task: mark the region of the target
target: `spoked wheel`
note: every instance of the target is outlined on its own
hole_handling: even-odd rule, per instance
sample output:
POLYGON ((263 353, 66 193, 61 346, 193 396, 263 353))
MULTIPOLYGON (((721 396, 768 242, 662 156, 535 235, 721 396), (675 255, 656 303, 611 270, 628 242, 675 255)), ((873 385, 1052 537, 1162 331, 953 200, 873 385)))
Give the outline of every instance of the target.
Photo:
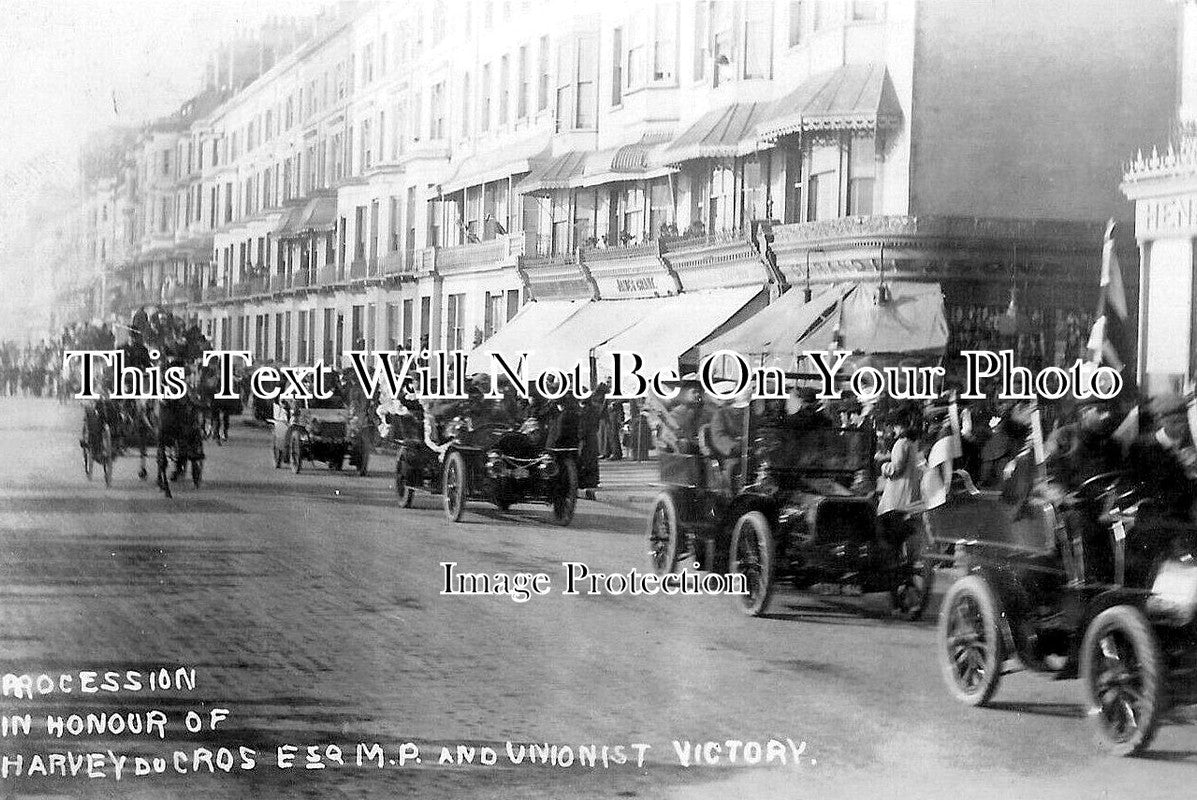
POLYGON ((680 552, 679 531, 676 505, 672 496, 663 492, 655 500, 648 524, 648 541, 650 566, 657 575, 671 574, 677 570, 680 552))
POLYGON ((203 472, 203 459, 193 459, 191 463, 191 476, 194 487, 198 489, 201 485, 203 472))
POLYGON ((741 605, 743 612, 750 616, 759 616, 765 613, 771 599, 774 580, 773 572, 775 548, 768 520, 758 510, 743 514, 737 521, 734 527, 730 549, 729 573, 745 575, 746 595, 733 595, 741 605))
POLYGON ((113 469, 115 458, 115 450, 113 445, 110 426, 106 423, 103 426, 101 434, 101 455, 104 481, 106 487, 111 487, 113 469))
POLYGON ((394 482, 396 494, 398 495, 401 508, 409 508, 412 506, 414 497, 414 489, 406 484, 401 463, 397 461, 396 465, 394 482))
POLYGON ((920 534, 908 538, 903 545, 903 557, 898 581, 891 591, 891 601, 894 611, 904 619, 911 621, 915 621, 921 618, 929 602, 934 584, 934 567, 924 556, 920 534))
POLYGON ((561 526, 568 526, 572 521, 576 508, 579 477, 576 464, 572 459, 566 459, 563 464, 563 468, 558 478, 560 482, 558 493, 553 500, 553 511, 554 521, 561 526))
POLYGON ((459 522, 464 514, 467 493, 465 464, 463 456, 458 452, 451 452, 446 460, 443 477, 444 508, 447 519, 453 522, 459 522))
POLYGON ((292 431, 290 439, 290 457, 292 470, 294 474, 300 474, 302 471, 302 456, 301 437, 298 431, 292 431))
POLYGON ((939 657, 944 678, 950 692, 960 701, 973 706, 981 706, 990 701, 999 687, 1005 647, 1001 637, 998 601, 988 583, 978 575, 968 575, 956 582, 945 597, 938 621, 939 657))
POLYGON ((1148 747, 1157 730, 1166 702, 1162 676, 1163 662, 1157 638, 1141 611, 1129 605, 1119 605, 1102 611, 1088 626, 1082 643, 1080 672, 1086 694, 1087 712, 1098 745, 1114 755, 1133 755, 1148 747))

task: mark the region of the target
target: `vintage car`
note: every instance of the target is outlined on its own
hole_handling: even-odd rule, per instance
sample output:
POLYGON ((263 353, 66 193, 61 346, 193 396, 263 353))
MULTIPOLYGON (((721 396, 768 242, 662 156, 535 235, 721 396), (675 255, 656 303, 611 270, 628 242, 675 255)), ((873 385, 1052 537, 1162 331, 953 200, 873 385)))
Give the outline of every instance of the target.
POLYGON ((739 459, 718 459, 709 445, 706 430, 699 431, 699 454, 662 453, 659 460, 661 482, 666 486, 656 497, 648 523, 650 562, 659 575, 685 567, 744 574, 749 594, 735 597, 745 613, 755 617, 767 612, 776 584, 785 577, 798 589, 822 584, 856 588, 861 592, 889 592, 895 611, 908 619, 917 619, 926 608, 933 579, 932 565, 922 557, 923 535, 920 526, 908 519, 902 542, 887 543, 878 524, 873 486, 875 437, 871 428, 793 427, 778 410, 769 408, 766 401, 754 401, 745 418, 739 459))
POLYGON ((301 473, 305 461, 325 461, 332 470, 342 470, 347 456, 350 463, 362 477, 367 474, 371 450, 370 439, 364 427, 356 424, 342 397, 335 394, 327 399, 305 399, 276 403, 273 424, 272 454, 275 468, 289 462, 295 474, 301 473))
POLYGON ((1193 666, 1197 601, 1197 529, 1187 523, 1166 522, 1154 509, 1154 501, 1122 473, 1096 475, 1067 495, 1036 479, 1032 461, 1025 453, 1009 472, 1006 484, 1000 491, 977 491, 966 472, 956 472, 946 504, 924 515, 934 547, 950 546, 962 575, 947 592, 939 615, 937 649, 943 675, 950 693, 964 703, 980 707, 993 699, 1008 661, 1014 657, 1026 668, 1064 678, 1081 678, 1088 718, 1099 746, 1117 755, 1130 755, 1150 746, 1171 690, 1181 685, 1174 675, 1193 666))
POLYGON ((456 522, 462 519, 467 499, 487 500, 503 511, 518 503, 546 503, 551 506, 555 523, 566 526, 572 522, 578 493, 577 448, 544 448, 535 420, 528 420, 517 428, 511 422, 491 422, 475 425, 469 417, 455 416, 445 427, 443 444, 428 443, 421 427, 412 420, 406 424, 396 463, 395 487, 403 507, 411 507, 416 487, 442 496, 447 519, 456 522))

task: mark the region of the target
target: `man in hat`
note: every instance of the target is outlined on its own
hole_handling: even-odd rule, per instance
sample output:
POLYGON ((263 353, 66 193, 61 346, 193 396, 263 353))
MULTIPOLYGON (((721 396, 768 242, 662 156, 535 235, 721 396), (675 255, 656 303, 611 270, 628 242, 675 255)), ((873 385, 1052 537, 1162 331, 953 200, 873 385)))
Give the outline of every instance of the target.
POLYGON ((693 454, 699 453, 698 440, 698 432, 703 422, 703 396, 701 384, 696 373, 689 373, 678 381, 668 383, 680 388, 680 393, 666 415, 667 424, 663 433, 666 440, 678 453, 693 454))
POLYGON ((1134 478, 1154 501, 1154 509, 1167 518, 1182 519, 1190 517, 1195 488, 1194 477, 1197 473, 1197 454, 1194 450, 1187 419, 1187 408, 1183 399, 1173 394, 1153 398, 1149 406, 1151 421, 1147 432, 1132 442, 1127 460, 1134 478))
POLYGON ((1055 481, 1067 488, 1076 488, 1092 477, 1118 469, 1121 461, 1121 450, 1112 435, 1120 420, 1113 401, 1091 397, 1082 400, 1078 405, 1074 422, 1061 428, 1054 436, 1056 440, 1055 451, 1048 456, 1046 463, 1047 474, 1055 481))
MULTIPOLYGON (((742 460, 742 446, 745 420, 753 392, 751 385, 746 385, 734 398, 718 401, 709 424, 710 444, 723 470, 729 484, 733 484, 740 471, 742 460)), ((734 382, 726 380, 727 385, 734 382)), ((718 384, 713 388, 720 389, 718 384)))
POLYGON ((799 386, 792 389, 786 400, 785 409, 789 426, 797 430, 804 430, 816 428, 828 428, 834 426, 834 421, 817 405, 817 392, 813 387, 805 386, 799 386))

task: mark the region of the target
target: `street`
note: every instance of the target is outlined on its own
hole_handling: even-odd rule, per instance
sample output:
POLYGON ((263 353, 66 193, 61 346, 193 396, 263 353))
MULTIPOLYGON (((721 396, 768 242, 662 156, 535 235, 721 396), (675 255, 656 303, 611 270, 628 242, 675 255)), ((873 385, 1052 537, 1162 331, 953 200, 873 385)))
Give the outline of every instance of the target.
MULTIPOLYGON (((1171 797, 1190 790, 1197 776, 1197 732, 1188 709, 1175 710, 1146 758, 1116 760, 1097 753, 1082 715, 1079 684, 1019 672, 1006 676, 993 707, 973 710, 953 701, 943 686, 934 652, 934 605, 920 624, 890 619, 887 597, 781 596, 768 619, 748 620, 725 597, 563 596, 563 561, 583 561, 593 572, 647 570, 642 514, 627 507, 581 500, 572 527, 556 527, 546 506, 517 507, 509 514, 472 502, 461 525, 446 522, 438 498, 417 493, 414 509, 399 508, 389 480, 394 458, 376 455, 368 478, 315 465, 300 475, 272 468, 268 432, 235 419, 227 445, 207 444, 203 487, 180 482, 171 501, 137 478, 135 456, 118 460, 112 487, 84 478, 77 439, 81 408, 44 399, 0 399, 0 673, 40 674, 195 668, 195 691, 170 693, 127 692, 3 698, 3 715, 33 713, 33 733, 3 738, 3 753, 106 752, 146 755, 199 748, 252 748, 259 758, 255 769, 209 772, 95 778, 12 777, 0 783, 0 797, 224 798, 275 797, 559 798, 564 797, 766 798, 885 797, 1171 797), (157 709, 171 716, 166 736, 48 736, 40 715, 157 709), (469 572, 548 572, 553 591, 518 603, 507 597, 440 596, 443 561, 469 572), (507 741, 567 746, 649 744, 644 765, 511 765, 503 750, 507 741), (350 760, 357 743, 380 743, 390 756, 406 741, 419 747, 421 764, 304 768, 305 746, 337 744, 350 760), (760 742, 787 744, 785 763, 730 763, 726 745, 717 764, 684 767, 673 742, 760 742), (458 745, 498 750, 497 765, 437 765, 441 745, 456 755, 458 745), (181 720, 188 709, 229 709, 216 731, 189 734, 181 720), (299 747, 294 768, 279 769, 275 751, 287 743, 299 747)), ((936 587, 941 594, 952 576, 941 572, 936 587)))

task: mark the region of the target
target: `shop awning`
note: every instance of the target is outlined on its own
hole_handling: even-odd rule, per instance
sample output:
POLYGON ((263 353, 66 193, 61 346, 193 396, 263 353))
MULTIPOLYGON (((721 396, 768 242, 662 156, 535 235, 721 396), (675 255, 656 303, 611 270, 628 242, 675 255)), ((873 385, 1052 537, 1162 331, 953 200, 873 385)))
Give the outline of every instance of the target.
POLYGON ((279 238, 295 237, 301 230, 300 226, 306 209, 306 203, 296 203, 280 212, 273 222, 272 232, 279 238))
POLYGON ((516 353, 528 351, 532 342, 538 341, 547 333, 556 328, 586 305, 586 301, 544 300, 526 303, 516 315, 487 340, 468 354, 467 373, 489 372, 491 367, 491 354, 496 352, 504 355, 506 361, 514 366, 516 353))
POLYGON ((771 142, 784 135, 809 130, 872 130, 899 126, 902 114, 897 96, 884 65, 870 63, 848 65, 811 77, 789 94, 775 102, 770 112, 757 127, 757 136, 771 142))
POLYGON ((878 303, 878 286, 869 284, 859 284, 845 292, 839 313, 828 318, 798 342, 798 350, 827 350, 835 339, 837 325, 842 349, 865 355, 898 355, 907 356, 942 353, 949 341, 942 289, 938 283, 918 284, 900 283, 888 285, 888 299, 878 303))
POLYGON ((698 355, 703 358, 719 350, 729 350, 743 355, 752 367, 766 366, 792 370, 795 364, 795 353, 799 340, 818 327, 836 311, 844 286, 824 287, 814 294, 810 303, 806 303, 802 289, 793 288, 740 325, 723 334, 701 344, 698 355))
POLYGON ((538 156, 546 150, 544 139, 538 138, 487 149, 460 160, 451 178, 441 185, 442 195, 459 191, 467 187, 523 175, 533 170, 539 160, 538 156))
POLYGON ((572 187, 574 181, 582 175, 587 158, 591 153, 587 151, 570 151, 548 158, 534 167, 529 175, 519 184, 518 189, 521 194, 527 194, 572 187))
POLYGON ((653 179, 677 172, 675 167, 667 165, 665 155, 671 136, 665 133, 646 134, 636 142, 612 149, 597 152, 587 159, 582 174, 572 185, 579 187, 596 186, 619 181, 653 179))
POLYGON ((657 373, 679 369, 679 363, 697 364, 699 360, 695 351, 697 345, 713 333, 733 321, 738 315, 746 317, 759 307, 763 307, 766 296, 759 287, 742 287, 688 293, 659 299, 658 307, 640 321, 595 349, 596 367, 600 375, 609 374, 613 365, 611 354, 617 352, 637 353, 643 360, 642 375, 649 377, 657 373))
POLYGON ((746 155, 768 145, 762 141, 756 131, 758 123, 767 117, 772 104, 767 102, 741 102, 708 112, 702 116, 686 130, 664 151, 663 156, 670 164, 700 158, 722 158, 746 155))
POLYGON ((571 371, 576 365, 582 364, 584 376, 588 377, 591 351, 640 322, 661 307, 666 298, 644 298, 640 299, 588 301, 576 313, 571 315, 559 325, 521 343, 521 348, 529 353, 528 375, 538 375, 549 370, 571 371))

